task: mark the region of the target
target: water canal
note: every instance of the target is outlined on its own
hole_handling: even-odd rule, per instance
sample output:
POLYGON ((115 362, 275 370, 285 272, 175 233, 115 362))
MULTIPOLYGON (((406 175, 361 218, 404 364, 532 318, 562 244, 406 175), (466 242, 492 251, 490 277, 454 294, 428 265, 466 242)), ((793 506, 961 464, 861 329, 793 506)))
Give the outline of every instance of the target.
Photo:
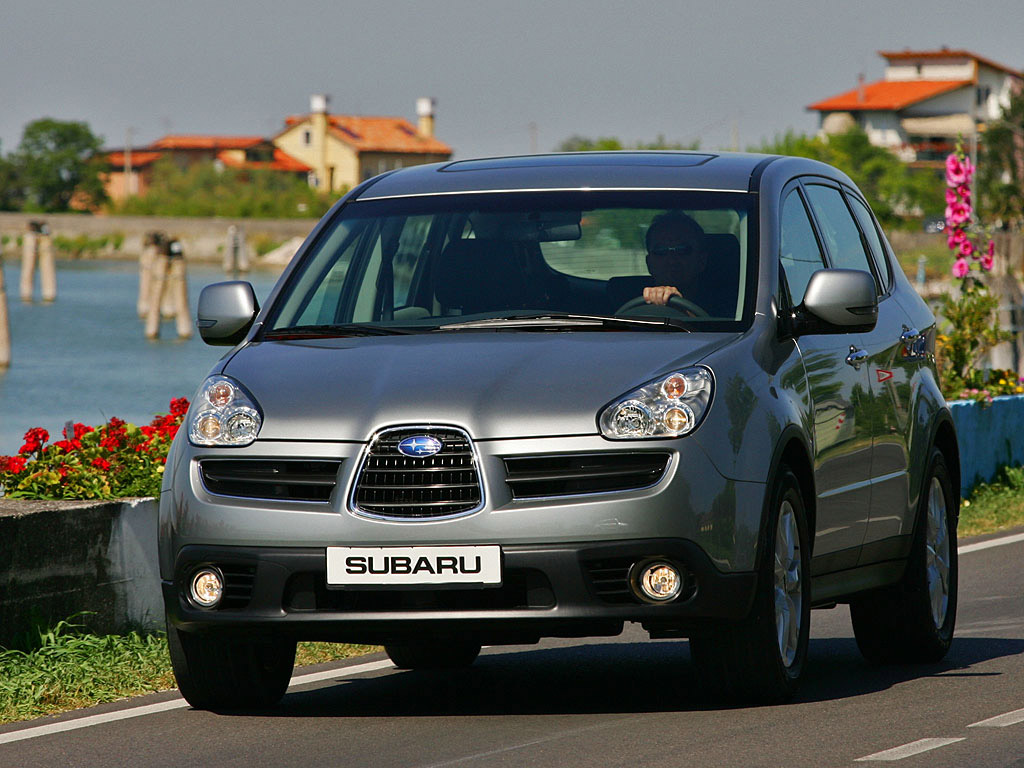
MULTIPOLYGON (((178 340, 172 321, 163 322, 160 341, 147 341, 143 334, 143 321, 137 317, 138 266, 133 261, 71 261, 58 263, 58 297, 54 304, 22 303, 17 297, 20 269, 9 257, 3 267, 7 290, 12 342, 12 363, 7 370, 0 369, 0 456, 17 452, 25 432, 33 426, 44 426, 55 440, 67 419, 94 425, 114 416, 139 424, 148 423, 156 412, 166 412, 170 398, 185 396, 191 399, 201 380, 226 348, 206 346, 196 334, 189 340, 178 340)), ((226 278, 218 265, 189 264, 189 297, 193 319, 201 287, 226 278)), ((278 272, 258 271, 248 275, 262 304, 278 277, 278 272)))

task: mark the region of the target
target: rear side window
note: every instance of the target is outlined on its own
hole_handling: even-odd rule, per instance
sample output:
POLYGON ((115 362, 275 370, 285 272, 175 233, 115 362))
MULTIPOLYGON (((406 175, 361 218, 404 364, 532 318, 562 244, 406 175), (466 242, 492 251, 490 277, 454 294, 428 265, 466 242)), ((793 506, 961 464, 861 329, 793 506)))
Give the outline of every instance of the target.
POLYGON ((859 229, 839 190, 833 187, 814 184, 808 184, 806 189, 830 257, 832 266, 836 268, 855 269, 872 273, 859 229))
POLYGON ((878 276, 884 290, 887 290, 891 281, 891 276, 883 245, 871 214, 865 204, 856 197, 848 194, 847 197, 863 232, 876 267, 878 276))
POLYGON ((780 226, 780 262, 793 306, 797 306, 802 302, 807 285, 814 272, 825 268, 823 257, 806 209, 799 192, 795 189, 788 194, 783 204, 780 226))

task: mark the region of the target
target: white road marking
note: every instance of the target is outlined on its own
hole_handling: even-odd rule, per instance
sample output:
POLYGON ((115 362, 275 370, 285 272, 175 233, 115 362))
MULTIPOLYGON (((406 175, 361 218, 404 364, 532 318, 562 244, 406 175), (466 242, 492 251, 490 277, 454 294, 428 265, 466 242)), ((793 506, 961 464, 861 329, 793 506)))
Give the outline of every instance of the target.
POLYGON ((966 727, 1004 727, 1016 724, 1024 721, 1024 709, 1013 711, 971 724, 966 727))
POLYGON ((958 547, 958 554, 962 554, 1015 543, 1024 541, 1024 533, 1022 533, 971 544, 969 544, 958 547))
MULTIPOLYGON (((115 721, 138 717, 190 706, 184 699, 177 697, 168 701, 74 719, 0 734, 0 744, 4 744, 102 724, 115 721)), ((339 679, 394 666, 390 660, 382 660, 358 665, 293 677, 289 684, 289 688, 330 679, 339 679)))
POLYGON ((965 740, 964 736, 957 738, 925 738, 894 748, 856 759, 855 762, 872 761, 895 761, 965 740))

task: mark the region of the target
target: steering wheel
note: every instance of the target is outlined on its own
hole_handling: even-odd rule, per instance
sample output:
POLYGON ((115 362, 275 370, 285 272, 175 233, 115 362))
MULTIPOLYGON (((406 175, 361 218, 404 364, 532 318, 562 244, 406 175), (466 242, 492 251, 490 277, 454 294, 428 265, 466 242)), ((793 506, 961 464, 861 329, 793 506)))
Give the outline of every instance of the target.
MULTIPOLYGON (((665 307, 672 309, 678 312, 683 312, 695 317, 709 317, 708 312, 698 305, 693 302, 678 295, 673 294, 669 299, 665 307)), ((660 306, 648 303, 643 296, 639 296, 628 301, 616 310, 615 315, 626 314, 643 306, 660 306)))

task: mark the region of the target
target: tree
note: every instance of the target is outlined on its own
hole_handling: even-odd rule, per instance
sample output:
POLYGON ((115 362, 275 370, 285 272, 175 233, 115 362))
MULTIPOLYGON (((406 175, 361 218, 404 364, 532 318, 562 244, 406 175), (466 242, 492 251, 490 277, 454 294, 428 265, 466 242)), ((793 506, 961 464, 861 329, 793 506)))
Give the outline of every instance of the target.
POLYGON ((653 142, 638 142, 633 145, 625 145, 616 137, 601 137, 593 139, 579 135, 574 135, 558 144, 557 152, 614 151, 626 149, 645 150, 695 150, 699 148, 699 141, 694 141, 687 144, 667 141, 663 135, 659 134, 653 142))
POLYGON ((101 166, 98 154, 103 138, 95 136, 86 122, 62 121, 44 117, 27 125, 17 151, 11 158, 23 185, 26 198, 26 206, 44 211, 67 211, 76 195, 86 206, 95 207, 105 201, 106 196, 100 174, 101 166))
POLYGON ((20 210, 24 197, 18 172, 14 163, 8 158, 0 157, 0 211, 20 210))
POLYGON ((798 135, 790 131, 771 142, 765 142, 751 151, 806 157, 830 164, 845 172, 867 197, 880 221, 885 227, 897 224, 910 215, 937 215, 941 213, 943 202, 943 186, 940 176, 926 170, 916 171, 911 169, 885 148, 872 145, 864 130, 854 125, 846 132, 825 137, 798 135))
POLYGON ((1024 90, 1012 96, 1008 107, 1004 109, 1001 118, 990 125, 982 135, 978 174, 982 213, 989 220, 1000 219, 1004 227, 1016 229, 1024 228, 1024 90))

